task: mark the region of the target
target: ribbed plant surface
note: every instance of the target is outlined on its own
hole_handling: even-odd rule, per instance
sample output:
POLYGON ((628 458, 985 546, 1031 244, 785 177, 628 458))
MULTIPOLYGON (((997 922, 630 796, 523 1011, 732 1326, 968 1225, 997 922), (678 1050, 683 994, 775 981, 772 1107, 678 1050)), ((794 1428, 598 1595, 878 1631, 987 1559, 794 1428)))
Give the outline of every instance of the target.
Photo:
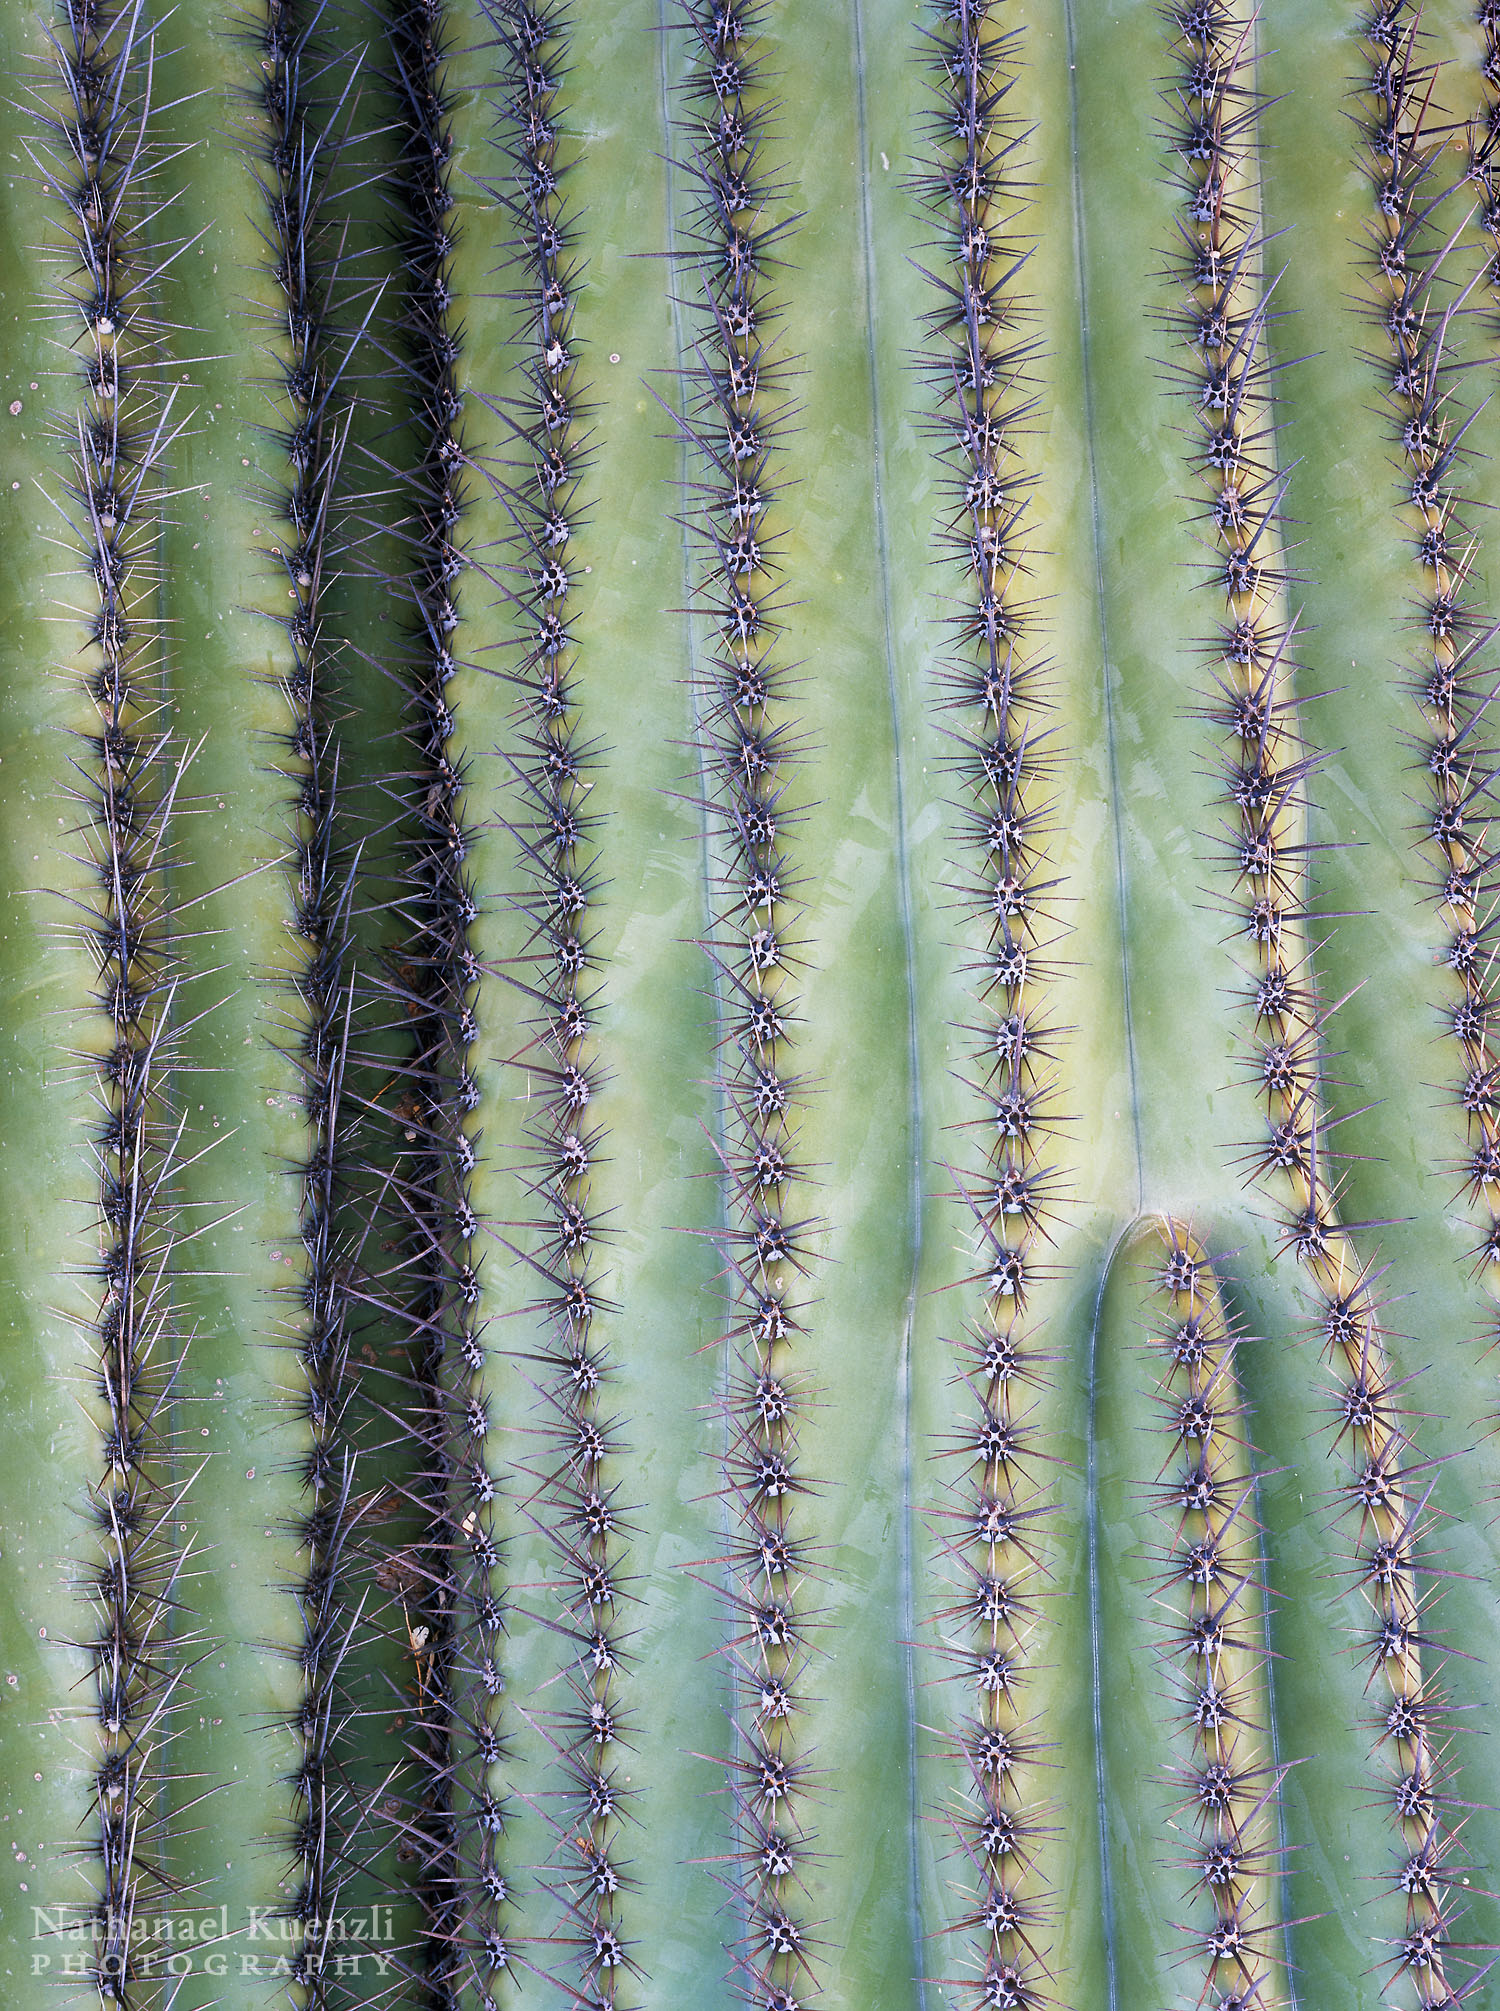
POLYGON ((1191 0, 42 0, 2 18, 0 634, 0 1305, 0 1965, 7 2008, 581 2011, 1481 2011, 1499 2006, 1495 1359, 1500 1337, 1500 488, 1500 3, 1191 0))

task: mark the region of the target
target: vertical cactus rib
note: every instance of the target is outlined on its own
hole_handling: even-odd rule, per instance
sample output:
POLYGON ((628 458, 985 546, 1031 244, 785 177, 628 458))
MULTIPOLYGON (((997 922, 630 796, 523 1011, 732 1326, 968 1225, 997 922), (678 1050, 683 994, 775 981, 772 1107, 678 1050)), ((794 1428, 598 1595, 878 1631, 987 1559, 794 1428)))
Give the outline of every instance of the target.
POLYGON ((948 1811, 962 1912, 949 1928, 963 1957, 944 1985, 966 2003, 1027 2008, 1050 2000, 1052 1902, 1036 1860, 1047 1827, 1036 1682, 1030 1674, 1049 1497, 1042 1480, 1049 1462, 1030 1413, 1046 1368, 1025 1315, 1060 1190, 1051 1144, 1062 1118, 1054 1079, 1060 1033, 1048 1009, 1049 953, 1061 935, 1047 844, 1056 758, 1035 642, 1039 613, 1029 594, 1027 503, 1035 475, 1025 436, 1037 409, 1024 283, 1027 249, 1016 228, 1025 206, 1026 132, 1010 105, 1020 30, 999 28, 988 0, 957 0, 923 29, 923 56, 934 77, 928 153, 915 182, 922 205, 941 230, 922 370, 942 487, 936 542, 947 565, 935 703, 948 741, 963 862, 948 893, 972 925, 965 939, 977 1018, 967 1031, 979 1151, 952 1173, 975 1260, 978 1313, 954 1346, 962 1408, 940 1451, 953 1470, 934 1511, 946 1576, 932 1620, 952 1683, 966 1709, 943 1733, 962 1782, 948 1811))
POLYGON ((522 387, 502 400, 479 394, 505 429, 484 470, 508 528, 501 538, 514 623, 504 675, 519 688, 518 731, 500 752, 514 813, 507 823, 524 879, 511 904, 526 930, 510 976, 532 1036, 508 1061, 516 1091, 532 1104, 519 1176, 532 1217, 525 1247, 502 1240, 542 1294, 527 1310, 547 1331, 541 1351, 521 1358, 538 1406, 515 1477, 524 1490, 518 1511, 547 1558, 544 1591, 552 1611, 517 1610, 563 1644, 551 1681, 522 1708, 554 1757, 563 1785, 531 1798, 552 1840, 537 1883, 555 1908, 550 1930, 529 1932, 523 1959, 576 2000, 612 2004, 626 1975, 641 1973, 625 1925, 629 1876, 617 1859, 630 1794, 621 1781, 621 1751, 630 1744, 625 1623, 632 1602, 621 1478, 627 1447, 614 1395, 615 1369, 598 1323, 613 1310, 597 1248, 608 1229, 593 1210, 594 1170, 608 1143, 595 1100, 608 1081, 597 1021, 602 1004, 594 939, 600 890, 598 820, 587 803, 602 746, 590 731, 576 622, 590 448, 577 316, 579 219, 564 187, 575 158, 561 89, 569 67, 570 20, 564 8, 485 4, 503 53, 498 141, 510 171, 484 187, 512 228, 503 252, 516 328, 514 374, 522 387))
POLYGON ((1155 1214, 1137 1221, 1113 1258, 1102 1295, 1098 1389, 1098 1528, 1105 1566, 1098 1587, 1104 1703, 1100 1733, 1102 1814, 1109 1830, 1119 1916, 1130 1924, 1118 1947, 1121 2003, 1282 2007, 1291 2002, 1280 1822, 1284 1766, 1277 1757, 1260 1510, 1265 1476, 1253 1445, 1242 1374, 1246 1358, 1266 1345, 1245 1335, 1206 1247, 1183 1221, 1155 1214))
POLYGON ((156 280, 171 253, 158 234, 164 204, 152 178, 163 152, 153 118, 154 25, 142 2, 112 9, 70 0, 48 30, 53 62, 31 92, 38 119, 31 157, 66 209, 55 254, 64 272, 61 346, 77 353, 83 395, 57 426, 67 465, 58 508, 88 584, 88 606, 63 605, 85 634, 74 658, 89 705, 72 760, 79 837, 95 887, 74 927, 96 960, 95 1017, 81 1055, 94 1072, 98 1119, 92 1143, 100 1248, 86 1405, 99 1422, 101 1466, 89 1494, 90 1549, 78 1576, 98 1626, 88 1645, 93 1664, 94 1807, 85 1853, 95 1900, 84 1916, 92 1931, 87 1976, 100 2001, 134 2008, 164 2001, 159 1959, 132 1932, 145 1898, 174 1890, 163 1761, 181 1700, 187 1645, 180 1623, 186 1559, 175 1525, 193 1475, 178 1464, 173 1393, 182 1357, 172 1292, 174 1123, 168 1077, 174 1052, 173 993, 180 970, 168 884, 173 810, 186 758, 172 744, 162 692, 166 664, 155 563, 167 454, 182 424, 165 384, 156 280))
POLYGON ((1210 1918, 1181 1923, 1192 1949, 1183 1966, 1203 1979, 1196 2002, 1270 2008, 1286 2001, 1281 1961, 1280 1856, 1277 1809, 1283 1767, 1274 1760, 1264 1628, 1266 1597, 1256 1505, 1257 1476, 1235 1361, 1241 1343, 1207 1254, 1186 1224, 1163 1223, 1149 1348, 1159 1367, 1155 1402, 1171 1444, 1149 1493, 1166 1539, 1158 1545, 1160 1622, 1175 1714, 1187 1730, 1187 1751, 1169 1777, 1197 1839, 1174 1864, 1210 1918))
POLYGON ((735 1919, 733 1965, 747 1999, 765 2011, 794 2011, 818 1998, 817 1942, 803 1907, 816 1767, 797 1723, 814 1658, 809 1587, 820 1573, 805 1506, 819 1489, 799 1457, 798 1415, 812 1393, 796 1355, 810 1323, 806 1292, 820 1223, 805 1210, 809 1171, 797 1161, 798 1124, 807 1089, 789 1070, 798 1019, 799 946, 793 774, 802 750, 784 655, 787 603, 777 578, 787 523, 778 505, 779 441, 794 417, 789 382, 793 367, 778 320, 772 277, 796 219, 788 214, 773 146, 777 108, 762 75, 770 52, 762 6, 728 3, 685 7, 680 26, 689 46, 679 127, 693 137, 679 168, 688 193, 679 257, 697 270, 696 333, 680 368, 688 407, 675 418, 690 455, 686 523, 697 550, 695 597, 709 661, 696 667, 700 773, 709 823, 713 932, 703 943, 720 991, 721 1156, 727 1223, 719 1235, 727 1302, 722 1483, 727 1551, 697 1568, 721 1574, 732 1690, 731 1749, 724 1762, 732 1841, 723 1877, 735 1919))
POLYGON ((1314 931, 1326 915, 1308 904, 1307 782, 1317 763, 1299 728, 1279 518, 1286 482, 1274 467, 1266 341, 1268 291, 1260 283, 1254 21, 1214 4, 1178 8, 1181 63, 1175 143, 1186 168, 1188 221, 1180 227, 1187 307, 1176 316, 1193 360, 1179 368, 1197 410, 1211 581, 1225 594, 1226 620, 1207 650, 1220 664, 1205 707, 1231 738, 1223 776, 1236 818, 1225 845, 1233 888, 1230 911, 1252 1017, 1245 1070, 1267 1101, 1267 1132, 1246 1151, 1249 1180, 1272 1201, 1283 1250, 1300 1264, 1332 1377, 1331 1408, 1346 1472, 1336 1491, 1351 1541, 1347 1574, 1373 1616, 1365 1634, 1382 1760, 1378 1792, 1390 1807, 1399 1862, 1380 1881, 1405 1907, 1405 1932, 1380 1939, 1374 1959, 1389 1987, 1404 1979, 1427 2003, 1447 2001, 1446 1959, 1452 1920, 1452 1763, 1442 1738, 1443 1702, 1431 1670, 1430 1593, 1422 1587, 1432 1482, 1419 1458, 1386 1347, 1377 1277, 1356 1250, 1355 1229, 1339 1219, 1339 1177, 1321 1096, 1328 1010, 1318 998, 1311 963, 1314 931))
POLYGON ((252 171, 263 200, 262 233, 279 296, 270 345, 279 379, 271 388, 281 481, 267 500, 286 525, 280 543, 264 555, 290 612, 270 615, 286 636, 289 658, 281 682, 290 720, 284 740, 292 846, 288 927, 295 947, 285 980, 293 1001, 283 1036, 306 1126, 299 1177, 302 1259, 288 1341, 301 1378, 293 1403, 304 1432, 300 1471, 307 1505, 299 1532, 305 1562, 297 1585, 303 1694, 291 1728, 297 1743, 289 1837, 297 1877, 285 1906, 301 1937, 287 1964, 311 2011, 335 2002, 333 1946, 347 1845, 355 1821, 344 1782, 350 1704, 341 1679, 359 1605, 349 1589, 358 1515, 347 1279, 352 1241, 347 1204, 354 1113, 346 1085, 352 1018, 351 920, 353 871, 339 790, 341 739, 334 703, 335 643, 327 624, 324 588, 338 575, 343 529, 339 491, 352 394, 345 377, 355 337, 338 338, 334 318, 349 287, 343 231, 329 211, 340 146, 355 105, 358 61, 318 43, 322 7, 268 0, 263 14, 240 29, 257 81, 247 89, 252 171))

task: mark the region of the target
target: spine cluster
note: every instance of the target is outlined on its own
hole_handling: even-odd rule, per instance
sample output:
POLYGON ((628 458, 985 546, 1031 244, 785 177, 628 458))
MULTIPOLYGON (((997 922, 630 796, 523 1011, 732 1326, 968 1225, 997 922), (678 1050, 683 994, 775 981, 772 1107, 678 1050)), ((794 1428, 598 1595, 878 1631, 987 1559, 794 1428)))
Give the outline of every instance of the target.
POLYGON ((328 1938, 338 1909, 345 1800, 334 1743, 349 1706, 338 1679, 351 1634, 349 1584, 358 1514, 351 1415, 348 1184, 352 1113, 345 1089, 352 1007, 351 922, 352 869, 339 818, 339 756, 331 641, 325 629, 323 593, 339 560, 340 524, 336 497, 350 406, 329 314, 339 269, 324 211, 337 149, 326 120, 339 74, 314 40, 315 13, 293 0, 271 0, 251 46, 258 75, 249 106, 264 210, 263 233, 280 300, 271 342, 281 375, 271 394, 283 427, 271 431, 283 477, 270 498, 285 526, 270 556, 290 613, 273 616, 286 633, 291 661, 282 683, 289 719, 285 745, 293 833, 289 1053, 297 1072, 306 1128, 300 1199, 302 1266, 291 1342, 301 1375, 295 1402, 306 1432, 302 1474, 308 1504, 300 1532, 305 1561, 298 1586, 304 1695, 294 1731, 299 1743, 291 1842, 300 1871, 288 1907, 305 1936, 291 1963, 312 2011, 329 2002, 328 1938))
POLYGON ((976 1258, 974 1319, 955 1343, 962 1408, 941 1450, 949 1476, 935 1521, 946 1571, 934 1622, 939 1650, 963 1703, 947 1747, 963 1778, 947 1813, 964 1909, 954 1926, 966 1954, 950 1983, 965 2003, 1025 2010, 1052 2001, 1048 1950, 1051 1910, 1036 1852, 1048 1830, 1043 1745, 1029 1731, 1037 1710, 1031 1668, 1048 1494, 1041 1481, 1049 1463, 1031 1413, 1046 1372, 1026 1316, 1059 1187, 1052 1152, 1061 1118, 1054 1073, 1060 1033, 1048 1016, 1049 953, 1060 937, 1049 854, 1052 760, 1036 641, 1039 615, 1028 595, 1028 420, 1036 406, 1018 224, 1026 206, 1024 124, 1008 110, 1020 32, 1002 27, 999 0, 960 0, 937 7, 921 48, 934 83, 929 150, 915 185, 940 234, 923 368, 944 499, 937 537, 946 569, 943 649, 934 694, 950 752, 962 863, 955 891, 966 916, 976 1011, 967 1081, 982 1114, 964 1126, 980 1149, 955 1175, 976 1258))
POLYGON ((818 1995, 804 1896, 812 1758, 799 1731, 799 1702, 812 1662, 806 1583, 814 1568, 806 1515, 817 1485, 799 1457, 797 1417, 811 1390, 796 1357, 809 1332, 801 1283, 813 1270, 818 1222, 804 1211, 805 1176, 795 1157, 802 1084, 788 1071, 797 1027, 798 908, 790 840, 798 819, 791 787, 801 748, 783 657, 785 624, 778 579, 780 441, 793 416, 789 360, 778 338, 773 282, 780 244, 792 227, 768 158, 777 105, 763 83, 763 10, 731 2, 685 9, 689 58, 680 88, 690 144, 678 169, 688 197, 680 223, 680 265, 695 274, 695 327, 682 366, 685 406, 677 421, 689 458, 687 528, 699 555, 694 577, 698 750, 718 906, 705 947, 717 979, 721 1018, 722 1151, 727 1222, 720 1233, 728 1302, 722 1491, 728 1548, 718 1564, 728 1616, 735 1741, 724 1762, 733 1810, 730 1898, 740 1918, 736 1965, 757 2011, 796 2011, 818 1995))
POLYGON ((177 1617, 185 1552, 174 1532, 192 1476, 175 1469, 171 1395, 179 1364, 172 1303, 174 1132, 167 1087, 177 969, 168 886, 172 812, 184 761, 170 741, 155 561, 166 458, 176 433, 153 301, 163 255, 160 196, 150 188, 155 158, 152 27, 143 7, 66 0, 48 31, 52 59, 32 90, 38 123, 30 148, 42 182, 62 205, 60 346, 79 358, 80 398, 56 423, 67 466, 59 509, 79 560, 84 602, 65 608, 84 631, 75 659, 88 713, 72 761, 84 890, 72 930, 94 961, 98 979, 79 1047, 99 1113, 92 1140, 99 1246, 96 1310, 89 1324, 88 1408, 99 1424, 101 1462, 87 1501, 93 1537, 81 1584, 97 1623, 85 1645, 93 1660, 93 1811, 83 1855, 94 1894, 89 1975, 102 2003, 133 2007, 161 2002, 164 1985, 149 1945, 131 1935, 138 1902, 165 1874, 164 1756, 181 1699, 182 1645, 177 1617), (144 218, 157 217, 156 266, 144 245, 144 218))
POLYGON ((581 276, 571 249, 577 224, 564 185, 570 163, 562 91, 570 27, 563 8, 485 4, 503 52, 498 140, 510 170, 487 188, 510 222, 511 300, 520 313, 518 394, 503 402, 484 401, 507 428, 508 442, 485 470, 509 523, 510 600, 515 613, 520 732, 504 755, 516 812, 509 822, 525 879, 512 904, 525 923, 523 950, 508 973, 532 1008, 530 1040, 512 1060, 528 1101, 527 1149, 520 1173, 535 1214, 521 1258, 542 1294, 526 1313, 544 1322, 544 1345, 527 1358, 538 1405, 523 1513, 546 1549, 549 1611, 537 1616, 564 1645, 558 1703, 527 1711, 555 1756, 562 1783, 539 1800, 556 1846, 538 1881, 558 1909, 553 1931, 529 1945, 571 2000, 610 2007, 633 1964, 624 1918, 630 1880, 617 1855, 628 1806, 627 1658, 620 1644, 630 1605, 625 1516, 619 1500, 624 1421, 611 1408, 612 1363, 597 1327, 608 1311, 591 1187, 606 1138, 596 1103, 602 1085, 593 927, 599 903, 597 819, 587 809, 598 748, 588 734, 575 617, 587 453, 585 391, 574 319, 581 276))
POLYGON ((1184 1925, 1204 1974, 1195 2002, 1219 2007, 1270 2007, 1284 2001, 1276 1986, 1276 1805, 1282 1770, 1271 1761, 1263 1627, 1265 1599, 1252 1459, 1234 1360, 1240 1344, 1203 1251, 1183 1225, 1168 1224, 1156 1284, 1163 1331, 1154 1332, 1149 1348, 1157 1370, 1157 1408, 1170 1445, 1150 1497, 1168 1537, 1160 1546, 1159 1619, 1175 1714, 1187 1732, 1189 1753, 1171 1773, 1177 1829, 1191 1823, 1197 1843, 1179 1865, 1207 1918, 1184 1925))
MULTIPOLYGON (((1218 665, 1205 708, 1229 739, 1221 771, 1233 817, 1223 848, 1250 1019, 1246 1070, 1266 1105, 1265 1135, 1246 1151, 1249 1176, 1270 1201, 1286 1252, 1302 1266, 1332 1382, 1331 1409, 1344 1472, 1336 1490, 1351 1548, 1347 1574, 1368 1607, 1363 1634, 1376 1713, 1379 1793, 1389 1806, 1399 1843, 1398 1861, 1379 1880, 1403 1902, 1406 1922, 1386 1974, 1413 1987, 1422 2005, 1449 2003, 1445 1970, 1458 1876, 1443 1812, 1452 1805, 1438 1689, 1423 1667, 1427 1600, 1416 1578, 1431 1482, 1418 1494, 1408 1460, 1414 1447, 1386 1344, 1379 1293, 1338 1210, 1340 1180, 1320 1099, 1327 1016, 1310 971, 1305 782, 1314 766, 1299 721, 1278 518, 1285 486, 1274 467, 1261 250, 1253 232, 1258 207, 1253 22, 1210 0, 1191 0, 1176 11, 1180 73, 1174 97, 1174 140, 1187 198, 1179 232, 1186 307, 1173 317, 1190 359, 1177 368, 1196 415, 1200 518, 1213 547, 1209 573, 1224 597, 1224 622, 1205 646, 1218 665)), ((1240 1931, 1226 1912, 1223 1936, 1240 1931)))
POLYGON ((414 1460, 404 1486, 419 1529, 382 1578, 399 1599, 409 1681, 406 1739, 413 1776, 397 1854, 421 1907, 423 1926, 410 1969, 434 2009, 488 2001, 491 1981, 509 1959, 501 1924, 510 1893, 500 1857, 506 1810, 498 1786, 503 1613, 499 1593, 486 1340, 476 1242, 481 1228, 470 1191, 478 1153, 470 1130, 481 1096, 469 1063, 479 1035, 480 962, 470 938, 481 909, 466 863, 472 842, 465 763, 454 746, 458 726, 448 695, 462 648, 461 586, 470 567, 461 528, 471 497, 460 369, 463 323, 453 301, 457 223, 448 10, 437 0, 405 0, 389 14, 387 51, 400 157, 395 177, 402 276, 391 343, 401 360, 408 403, 400 456, 386 464, 405 512, 396 529, 408 563, 395 585, 409 612, 408 646, 400 674, 406 697, 407 768, 391 785, 404 811, 399 885, 393 902, 401 939, 389 962, 381 993, 407 1049, 396 1069, 396 1160, 385 1177, 394 1249, 387 1271, 367 1288, 404 1330, 408 1366, 391 1413, 414 1460))

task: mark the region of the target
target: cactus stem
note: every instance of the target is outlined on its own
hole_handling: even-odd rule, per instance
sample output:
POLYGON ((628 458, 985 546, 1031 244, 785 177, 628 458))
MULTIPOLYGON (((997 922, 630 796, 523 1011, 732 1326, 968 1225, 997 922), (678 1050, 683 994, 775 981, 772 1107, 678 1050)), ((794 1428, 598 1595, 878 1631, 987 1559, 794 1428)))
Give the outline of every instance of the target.
POLYGON ((799 1913, 800 1872, 810 1859, 805 1800, 827 1788, 799 1734, 802 1696, 815 1666, 818 1616, 805 1600, 820 1554, 799 1524, 820 1487, 799 1464, 797 1421, 813 1392, 790 1362, 808 1315, 795 1286, 816 1276, 824 1223, 796 1205, 810 1178, 795 1144, 807 1089, 786 1067, 798 1030, 798 983, 804 969, 795 832, 803 817, 789 779, 808 747, 789 708, 794 685, 780 659, 796 613, 782 569, 788 522, 779 502, 783 444, 797 412, 790 386, 798 368, 782 341, 772 282, 798 218, 789 214, 770 142, 776 107, 764 84, 764 10, 688 3, 678 24, 691 53, 680 88, 693 145, 675 165, 685 197, 676 256, 698 272, 698 334, 686 342, 677 373, 683 407, 669 413, 689 459, 684 526, 694 623, 711 638, 708 664, 696 673, 697 756, 714 892, 703 950, 718 980, 721 1138, 716 1141, 727 1221, 715 1232, 727 1313, 720 1498, 727 1523, 724 1552, 690 1568, 721 1591, 734 1699, 732 1748, 715 1763, 725 1771, 734 1839, 721 1876, 738 1919, 730 1954, 739 1985, 757 2004, 791 2008, 816 1999, 823 1943, 799 1913))
POLYGON ((1149 1350, 1158 1371, 1156 1408, 1172 1445, 1147 1493, 1169 1534, 1158 1547, 1161 1652, 1190 1751, 1170 1766, 1167 1779, 1180 1800, 1174 1816, 1189 1819, 1198 1841, 1175 1864, 1210 1911, 1208 1923, 1178 1923, 1205 1972, 1200 2002, 1238 2001, 1266 2008, 1285 2001, 1277 1983, 1275 1942, 1282 1933, 1279 1893, 1282 1854, 1276 1818, 1285 1765, 1272 1761, 1263 1618, 1266 1599, 1255 1500, 1257 1481, 1234 1359, 1243 1342, 1226 1312, 1214 1267, 1188 1227, 1169 1220, 1161 1225, 1162 1256, 1158 1265, 1149 1350))
POLYGON ((1039 1437, 1028 1399, 1045 1380, 1045 1360, 1025 1322, 1029 1299, 1049 1270, 1040 1257, 1062 1201, 1063 1175, 1048 1155, 1070 1117, 1060 1106, 1054 1061, 1062 1034, 1046 1017, 1062 881, 1046 872, 1055 812, 1047 791, 1059 759, 1032 641, 1043 622, 1028 594, 1027 491, 1035 479, 1023 443, 1039 403, 1028 387, 1038 345, 1021 334, 1029 314, 1021 284, 1030 251, 1014 233, 1024 206, 1025 133, 1007 106, 1021 53, 1020 31, 998 29, 986 0, 961 0, 921 29, 921 60, 933 79, 927 150, 910 182, 924 214, 938 227, 939 271, 916 265, 937 297, 916 364, 932 402, 925 418, 944 485, 934 539, 956 586, 942 600, 933 698, 957 792, 949 807, 964 864, 947 884, 952 910, 965 917, 981 1021, 968 1029, 970 1069, 959 1076, 976 1113, 960 1124, 979 1146, 976 1164, 947 1168, 976 1261, 960 1285, 978 1294, 983 1310, 952 1345, 963 1409, 934 1452, 956 1468, 929 1520, 938 1536, 940 1583, 927 1590, 938 1657, 970 1709, 942 1731, 942 1748, 959 1779, 948 1809, 960 1905, 948 1928, 963 1952, 961 1972, 938 1980, 969 2003, 1031 2007, 1051 2001, 1054 1904, 1037 1858, 1053 1829, 1037 1796, 1042 1746, 1035 1734, 1032 1658, 1046 1576, 1046 1524, 1055 1506, 1040 1477, 1059 1460, 1039 1437))
POLYGON ((167 206, 151 186, 163 152, 153 105, 154 24, 140 4, 117 8, 71 5, 48 37, 52 58, 30 91, 37 127, 29 147, 43 183, 66 205, 55 257, 67 272, 58 317, 82 358, 82 399, 57 428, 69 460, 59 509, 91 591, 78 657, 89 710, 69 796, 81 809, 84 850, 96 887, 68 932, 82 937, 97 966, 95 1034, 86 1043, 100 1116, 92 1143, 100 1248, 87 1403, 99 1422, 101 1467, 89 1491, 95 1550, 77 1569, 80 1590, 98 1619, 92 1639, 94 1760, 87 1975, 101 2002, 133 2010, 164 2002, 165 1981, 131 1929, 145 1894, 169 1879, 168 1748, 183 1699, 191 1635, 181 1625, 190 1549, 178 1540, 178 1519, 197 1473, 176 1470, 179 1424, 171 1398, 183 1361, 173 1304, 179 1235, 172 1208, 182 1126, 171 1110, 175 996, 182 963, 169 887, 174 817, 189 758, 162 724, 168 712, 155 557, 168 454, 184 424, 166 383, 157 282, 182 245, 150 261, 148 231, 167 206))
POLYGON ((344 834, 340 789, 341 743, 331 702, 336 644, 327 629, 323 597, 342 560, 344 505, 339 493, 350 426, 348 367, 376 309, 373 300, 351 338, 334 321, 351 289, 332 206, 334 177, 356 107, 359 59, 330 58, 315 42, 322 9, 269 0, 264 19, 242 35, 255 61, 256 85, 247 89, 252 169, 264 203, 263 239, 281 297, 272 337, 280 381, 271 390, 284 482, 266 501, 285 524, 284 542, 269 555, 294 604, 291 614, 270 616, 286 633, 291 661, 281 680, 290 718, 284 739, 293 837, 290 932, 298 948, 285 982, 295 1001, 283 1051, 295 1073, 306 1126, 301 1178, 302 1272, 294 1293, 300 1310, 289 1337, 302 1377, 294 1405, 305 1432, 301 1474, 308 1504, 299 1532, 307 1560, 299 1586, 303 1698, 290 1728, 299 1745, 289 1837, 299 1872, 286 1911, 303 1929, 293 1963, 310 2011, 324 2011, 333 1986, 326 1941, 338 1910, 348 1839, 348 1798, 341 1788, 348 1706, 342 1676, 363 1602, 351 1604, 349 1583, 361 1511, 351 1414, 349 1304, 344 1285, 350 1229, 346 1208, 353 1110, 346 1088, 355 991, 350 955, 355 862, 344 834))

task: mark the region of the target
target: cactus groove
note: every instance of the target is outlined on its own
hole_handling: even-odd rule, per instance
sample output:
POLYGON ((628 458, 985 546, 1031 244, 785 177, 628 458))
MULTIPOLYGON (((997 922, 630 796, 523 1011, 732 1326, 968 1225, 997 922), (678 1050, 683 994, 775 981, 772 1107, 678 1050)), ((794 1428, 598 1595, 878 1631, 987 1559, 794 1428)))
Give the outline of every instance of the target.
POLYGON ((0 486, 3 1224, 0 1969, 6 2006, 584 2011, 1458 2011, 1500 2006, 1500 1780, 1485 1738, 1500 1647, 1494 1507, 1500 1116, 1495 982, 1500 609, 1487 552, 1499 461, 1500 7, 1486 1, 716 0, 43 0, 0 18, 9 162, 0 197, 7 481, 0 486))

